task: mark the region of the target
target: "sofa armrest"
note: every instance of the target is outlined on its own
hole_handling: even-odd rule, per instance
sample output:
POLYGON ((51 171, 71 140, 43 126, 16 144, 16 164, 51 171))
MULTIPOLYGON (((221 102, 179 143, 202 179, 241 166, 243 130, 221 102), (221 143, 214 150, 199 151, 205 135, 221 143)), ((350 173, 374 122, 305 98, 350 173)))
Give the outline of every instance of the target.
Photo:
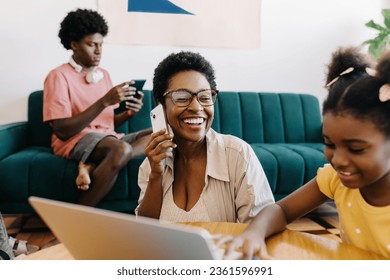
POLYGON ((0 125, 0 160, 26 147, 27 143, 27 122, 18 122, 2 125, 0 125))

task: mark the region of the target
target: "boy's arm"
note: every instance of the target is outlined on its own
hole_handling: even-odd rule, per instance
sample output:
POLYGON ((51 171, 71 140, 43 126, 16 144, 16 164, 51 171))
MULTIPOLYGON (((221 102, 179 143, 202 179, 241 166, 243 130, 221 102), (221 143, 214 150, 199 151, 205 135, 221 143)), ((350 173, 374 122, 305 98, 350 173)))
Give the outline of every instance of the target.
POLYGON ((102 100, 100 99, 89 107, 88 109, 77 115, 68 118, 52 120, 51 119, 50 123, 56 136, 62 140, 67 140, 81 131, 93 121, 106 107, 102 100))
POLYGON ((130 96, 130 89, 124 86, 128 84, 127 82, 114 87, 109 91, 101 98, 91 105, 91 106, 81 113, 77 115, 68 118, 52 120, 50 122, 53 128, 53 132, 62 140, 67 140, 81 131, 93 121, 106 107, 119 103, 119 102, 129 100, 130 96))

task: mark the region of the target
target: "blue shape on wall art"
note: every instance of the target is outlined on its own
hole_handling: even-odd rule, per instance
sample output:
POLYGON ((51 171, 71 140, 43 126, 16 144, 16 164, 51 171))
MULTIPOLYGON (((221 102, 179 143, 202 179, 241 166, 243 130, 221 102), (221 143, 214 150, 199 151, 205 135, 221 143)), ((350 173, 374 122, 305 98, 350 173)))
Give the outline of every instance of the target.
POLYGON ((167 0, 128 0, 128 12, 135 12, 154 13, 177 14, 182 14, 193 15, 193 14, 183 9, 167 0))

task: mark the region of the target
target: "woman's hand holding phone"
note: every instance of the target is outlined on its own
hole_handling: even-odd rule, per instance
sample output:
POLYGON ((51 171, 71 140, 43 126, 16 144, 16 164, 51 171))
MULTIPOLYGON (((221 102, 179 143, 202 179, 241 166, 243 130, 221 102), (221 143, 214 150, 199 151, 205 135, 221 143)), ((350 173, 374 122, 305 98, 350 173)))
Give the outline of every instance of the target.
POLYGON ((160 103, 157 107, 152 110, 150 114, 153 131, 150 141, 145 150, 146 156, 148 157, 151 168, 152 173, 162 174, 164 170, 166 158, 173 158, 172 148, 176 148, 176 144, 172 141, 173 139, 173 134, 168 132, 168 126, 165 119, 165 115, 164 110, 160 103))
POLYGON ((149 142, 145 150, 146 155, 149 161, 151 169, 151 175, 153 174, 162 175, 165 167, 165 158, 173 158, 172 148, 176 148, 176 144, 172 140, 174 135, 167 134, 165 129, 152 134, 149 142))

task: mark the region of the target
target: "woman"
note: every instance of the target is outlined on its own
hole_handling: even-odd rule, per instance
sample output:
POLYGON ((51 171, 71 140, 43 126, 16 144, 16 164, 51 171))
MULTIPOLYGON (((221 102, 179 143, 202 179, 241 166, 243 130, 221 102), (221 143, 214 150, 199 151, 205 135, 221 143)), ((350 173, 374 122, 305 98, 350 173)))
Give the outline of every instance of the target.
POLYGON ((220 134, 211 129, 214 116, 214 104, 218 95, 213 68, 210 63, 198 54, 190 52, 182 52, 175 54, 171 54, 160 63, 155 71, 153 83, 153 92, 156 102, 163 105, 167 122, 171 128, 173 133, 168 133, 164 130, 153 133, 145 151, 147 158, 141 165, 138 178, 141 191, 136 214, 140 215, 174 222, 201 221, 248 222, 265 206, 273 203, 274 199, 263 169, 251 147, 245 141, 233 136, 220 134))

